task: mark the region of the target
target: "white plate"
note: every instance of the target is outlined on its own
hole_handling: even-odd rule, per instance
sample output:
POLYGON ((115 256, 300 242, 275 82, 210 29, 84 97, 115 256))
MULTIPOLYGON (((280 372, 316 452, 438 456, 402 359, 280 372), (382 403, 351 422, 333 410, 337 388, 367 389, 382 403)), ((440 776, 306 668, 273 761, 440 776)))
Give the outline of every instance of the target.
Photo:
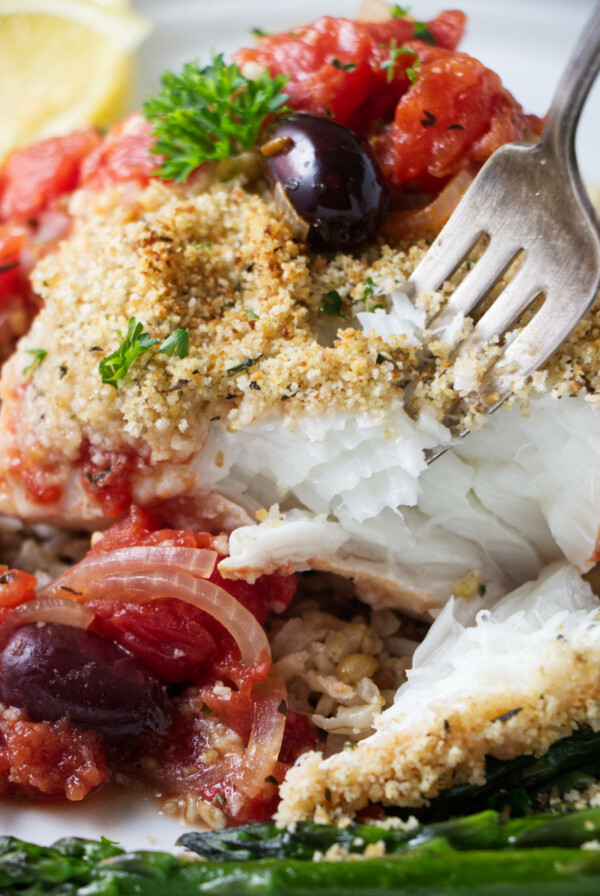
MULTIPOLYGON (((572 45, 592 8, 592 0, 500 0, 494 3, 483 0, 457 0, 457 5, 469 14, 469 30, 463 48, 497 71, 528 112, 544 115, 558 76, 566 62, 572 45)), ((139 103, 147 92, 156 88, 160 74, 166 68, 177 70, 183 62, 197 57, 207 61, 212 48, 229 52, 251 41, 250 29, 256 25, 275 32, 326 14, 355 16, 359 4, 350 0, 136 0, 134 6, 157 24, 154 32, 140 53, 135 104, 139 103)), ((0 832, 45 844, 65 835, 96 837, 103 835, 130 848, 154 848, 171 849, 184 828, 175 820, 159 815, 153 801, 125 794, 114 798, 98 796, 79 804, 47 804, 34 807, 25 802, 0 802, 0 832)), ((578 150, 583 174, 589 184, 600 187, 600 84, 590 97, 583 116, 578 139, 578 150)), ((414 0, 413 13, 425 19, 441 11, 441 0, 414 0)))

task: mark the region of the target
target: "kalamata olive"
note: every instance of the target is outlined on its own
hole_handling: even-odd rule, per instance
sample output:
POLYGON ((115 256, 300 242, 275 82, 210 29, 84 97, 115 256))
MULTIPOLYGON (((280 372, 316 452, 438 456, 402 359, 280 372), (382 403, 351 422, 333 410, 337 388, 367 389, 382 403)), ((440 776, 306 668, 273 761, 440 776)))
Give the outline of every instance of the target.
POLYGON ((164 688, 145 666, 120 646, 93 633, 69 626, 31 623, 15 629, 2 646, 0 653, 0 700, 6 704, 25 709, 33 721, 54 721, 67 716, 74 722, 99 734, 107 744, 116 745, 134 737, 166 727, 168 715, 168 699, 164 688))
POLYGON ((306 226, 304 234, 301 227, 296 229, 296 236, 307 237, 316 248, 348 249, 357 248, 375 236, 386 212, 388 200, 384 177, 369 145, 344 126, 330 119, 306 113, 298 113, 283 119, 261 150, 269 173, 276 186, 276 195, 280 202, 291 204, 293 211, 306 226))

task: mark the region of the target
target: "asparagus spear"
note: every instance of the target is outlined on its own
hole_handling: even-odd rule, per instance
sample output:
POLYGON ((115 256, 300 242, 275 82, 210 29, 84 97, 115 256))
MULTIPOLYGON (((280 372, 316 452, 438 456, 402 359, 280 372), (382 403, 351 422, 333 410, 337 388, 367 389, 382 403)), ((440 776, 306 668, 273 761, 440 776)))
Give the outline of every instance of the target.
POLYGON ((489 758, 486 767, 486 783, 482 785, 468 784, 451 788, 443 792, 425 809, 411 811, 423 820, 434 821, 465 813, 471 813, 484 808, 501 809, 508 804, 513 814, 522 814, 531 804, 533 796, 547 785, 557 783, 566 772, 577 770, 581 773, 588 772, 595 778, 600 767, 600 733, 587 728, 554 743, 542 757, 520 756, 512 760, 502 761, 489 758))
POLYGON ((295 859, 267 859, 244 862, 189 862, 166 853, 150 852, 131 853, 104 860, 91 870, 88 880, 80 884, 41 888, 35 885, 0 890, 6 896, 19 893, 23 896, 151 896, 193 896, 204 893, 214 896, 330 896, 342 893, 350 896, 500 896, 597 896, 600 885, 600 852, 555 848, 518 850, 513 852, 489 851, 455 852, 442 841, 433 841, 418 849, 384 858, 334 862, 313 862, 295 859))
POLYGON ((429 825, 421 825, 408 831, 383 829, 375 825, 355 824, 343 828, 306 822, 297 824, 293 833, 270 824, 249 825, 223 831, 195 832, 184 834, 177 843, 207 859, 229 862, 268 858, 311 859, 317 851, 323 853, 335 844, 352 853, 363 853, 367 845, 379 842, 385 843, 386 854, 412 850, 432 841, 444 841, 456 851, 511 849, 522 846, 533 847, 556 846, 578 847, 600 835, 600 809, 587 809, 565 816, 541 815, 505 820, 493 810, 429 825))
MULTIPOLYGON (((134 896, 190 896, 204 892, 226 896, 284 896, 287 892, 309 896, 342 892, 359 896, 386 896, 390 894, 418 896, 498 896, 586 896, 600 892, 600 851, 578 848, 600 833, 600 810, 590 809, 564 816, 537 816, 505 821, 494 811, 427 826, 409 832, 385 831, 375 826, 355 825, 348 829, 311 825, 299 826, 299 848, 290 834, 283 842, 272 825, 258 825, 221 833, 222 852, 229 861, 194 862, 162 852, 125 853, 110 841, 63 840, 51 847, 40 847, 10 838, 0 838, 0 895, 5 896, 134 896), (389 855, 357 861, 313 862, 314 853, 337 842, 359 848, 358 831, 364 844, 384 840, 389 855), (258 845, 262 836, 266 858, 242 859, 249 843, 258 845), (236 834, 242 847, 234 845, 236 834)), ((218 853, 220 846, 214 839, 208 849, 218 853)))

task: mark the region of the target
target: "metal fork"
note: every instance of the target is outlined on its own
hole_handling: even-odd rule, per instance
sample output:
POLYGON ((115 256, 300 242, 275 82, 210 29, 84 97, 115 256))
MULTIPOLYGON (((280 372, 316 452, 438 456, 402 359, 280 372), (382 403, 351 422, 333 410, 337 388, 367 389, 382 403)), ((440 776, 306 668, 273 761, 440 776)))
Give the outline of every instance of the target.
MULTIPOLYGON (((495 410, 513 392, 513 384, 535 372, 566 339, 593 304, 600 286, 600 225, 581 180, 575 156, 574 137, 581 110, 600 67, 600 3, 596 5, 559 82, 541 138, 536 145, 512 144, 497 149, 482 169, 409 281, 416 295, 436 290, 458 270, 482 235, 489 236, 489 244, 471 271, 467 273, 443 309, 427 322, 427 329, 441 330, 461 312, 466 316, 477 309, 520 254, 522 262, 517 272, 483 315, 467 338, 455 349, 460 357, 493 337, 504 335, 538 297, 546 296, 541 308, 506 347, 502 356, 487 370, 476 393, 458 402, 447 421, 454 437, 462 437, 468 431, 460 421, 468 408, 487 413, 495 410)), ((446 450, 442 447, 428 451, 428 463, 446 450)))

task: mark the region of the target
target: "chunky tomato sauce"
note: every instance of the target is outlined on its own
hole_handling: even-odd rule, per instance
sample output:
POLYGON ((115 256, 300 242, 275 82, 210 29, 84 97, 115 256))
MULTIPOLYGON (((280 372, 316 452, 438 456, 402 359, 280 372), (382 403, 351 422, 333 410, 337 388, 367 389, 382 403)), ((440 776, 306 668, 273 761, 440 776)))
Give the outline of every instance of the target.
MULTIPOLYGON (((248 667, 241 666, 238 646, 224 626, 198 607, 177 599, 160 597, 144 602, 128 597, 125 584, 110 600, 87 599, 85 593, 65 589, 64 596, 90 608, 96 614, 89 630, 118 644, 143 663, 145 669, 165 684, 171 696, 170 725, 151 737, 145 736, 123 752, 103 742, 103 733, 71 723, 68 717, 54 721, 32 720, 22 708, 0 707, 0 791, 24 796, 81 798, 108 778, 117 763, 131 775, 140 777, 163 795, 193 792, 210 802, 215 798, 232 824, 270 817, 277 801, 277 788, 270 779, 251 798, 239 794, 224 757, 208 767, 203 759, 225 737, 232 736, 242 752, 248 742, 262 696, 252 688, 267 677, 270 664, 267 658, 248 667), (190 766, 197 771, 190 777, 190 766)), ((214 550, 217 540, 211 534, 166 528, 159 514, 134 507, 91 548, 90 555, 111 557, 120 548, 165 546, 214 550)), ((297 584, 294 576, 269 575, 259 578, 255 584, 224 581, 215 568, 209 579, 241 603, 262 625, 272 609, 282 610, 292 598, 297 584)), ((306 717, 291 712, 286 715, 283 742, 272 774, 277 782, 301 752, 315 745, 315 735, 306 717)), ((36 578, 19 570, 0 569, 0 627, 15 608, 35 599, 36 578)))
POLYGON ((499 77, 476 60, 455 50, 464 30, 465 17, 460 11, 448 11, 423 24, 404 17, 381 23, 356 22, 340 18, 324 17, 312 24, 279 34, 261 37, 254 48, 240 50, 235 56, 242 67, 251 64, 266 68, 273 74, 291 73, 286 87, 292 108, 321 115, 329 115, 371 141, 389 186, 398 191, 408 189, 429 192, 440 189, 448 178, 473 162, 481 163, 504 142, 528 139, 540 133, 541 121, 534 116, 525 116, 519 104, 502 86, 499 77))

